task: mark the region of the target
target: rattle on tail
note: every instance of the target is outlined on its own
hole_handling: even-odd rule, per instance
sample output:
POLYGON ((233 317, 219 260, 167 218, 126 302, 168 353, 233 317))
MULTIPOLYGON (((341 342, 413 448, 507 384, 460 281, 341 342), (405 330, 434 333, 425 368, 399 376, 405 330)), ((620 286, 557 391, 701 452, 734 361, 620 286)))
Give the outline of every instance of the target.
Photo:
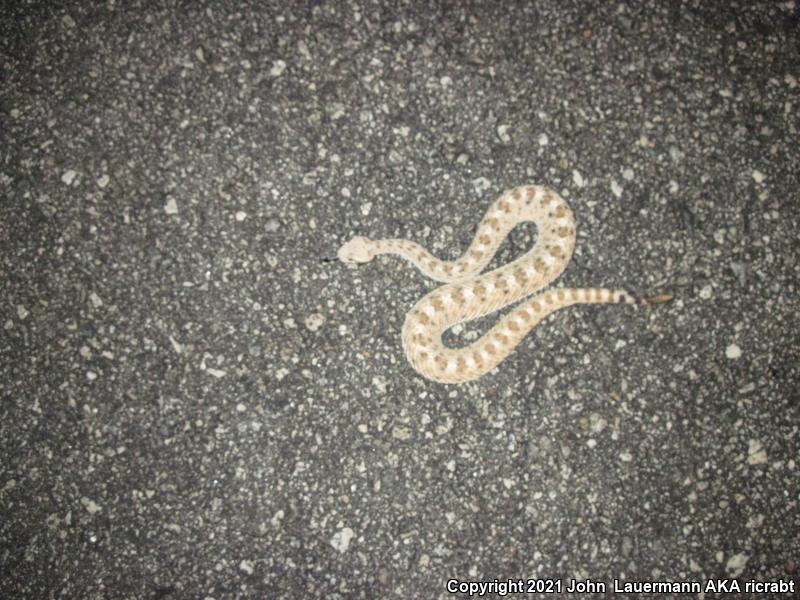
POLYGON ((423 297, 407 314, 402 333, 404 351, 411 365, 426 378, 443 383, 461 383, 478 378, 499 364, 541 320, 556 310, 580 303, 614 303, 649 306, 663 303, 673 299, 669 294, 638 298, 624 290, 593 288, 557 288, 529 296, 555 280, 569 263, 575 243, 575 224, 571 209, 557 193, 546 187, 528 185, 506 191, 493 203, 480 223, 475 236, 466 252, 456 261, 442 261, 414 242, 402 239, 373 240, 356 235, 337 251, 338 259, 347 264, 370 262, 378 254, 395 254, 406 258, 426 275, 445 284, 423 297), (504 316, 486 333, 470 345, 460 348, 447 348, 442 341, 443 332, 457 323, 476 319, 522 299, 527 298, 504 316), (518 223, 533 221, 538 229, 537 241, 532 249, 521 257, 492 271, 480 275, 508 234, 518 223))

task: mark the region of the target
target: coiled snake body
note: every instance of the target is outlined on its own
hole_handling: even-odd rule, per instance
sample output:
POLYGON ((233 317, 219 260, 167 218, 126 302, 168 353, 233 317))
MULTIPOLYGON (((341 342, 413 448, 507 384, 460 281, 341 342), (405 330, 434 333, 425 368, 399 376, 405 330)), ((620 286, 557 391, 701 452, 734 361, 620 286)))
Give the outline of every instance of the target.
POLYGON ((483 218, 467 251, 455 261, 441 261, 413 241, 401 239, 370 240, 359 235, 345 243, 338 251, 339 260, 346 263, 370 262, 377 254, 396 254, 409 260, 428 277, 447 283, 423 297, 407 314, 402 332, 403 349, 411 365, 426 378, 443 383, 461 383, 481 377, 506 358, 533 327, 553 311, 578 303, 611 303, 650 305, 671 300, 669 294, 639 299, 622 289, 578 288, 556 288, 532 296, 505 315, 487 332, 476 341, 462 348, 449 348, 442 343, 442 333, 455 324, 484 316, 528 296, 552 282, 563 272, 571 257, 576 238, 574 218, 570 207, 557 193, 547 187, 528 185, 505 191, 491 206, 483 218), (508 234, 518 223, 532 220, 538 228, 537 240, 533 248, 523 256, 495 270, 480 275, 508 234))

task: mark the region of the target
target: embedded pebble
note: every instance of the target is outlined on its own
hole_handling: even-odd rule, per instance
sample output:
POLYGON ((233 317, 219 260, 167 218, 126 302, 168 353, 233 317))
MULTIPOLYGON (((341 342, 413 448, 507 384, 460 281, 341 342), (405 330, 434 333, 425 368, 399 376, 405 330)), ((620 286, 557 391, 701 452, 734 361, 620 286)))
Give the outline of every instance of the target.
POLYGON ((577 187, 581 188, 585 187, 585 182, 580 172, 576 170, 573 170, 572 177, 573 175, 573 181, 577 187))
POLYGON ((102 507, 92 500, 86 497, 82 497, 80 501, 88 513, 95 514, 101 511, 102 507))
POLYGON ((499 125, 497 128, 497 134, 501 141, 507 144, 511 142, 511 138, 507 133, 510 127, 509 125, 499 125))
POLYGON ((169 197, 164 207, 165 213, 169 215, 173 215, 178 213, 178 208, 177 203, 175 199, 171 197, 169 197))
POLYGON ((345 527, 334 534, 329 543, 337 550, 342 553, 346 552, 348 550, 350 542, 354 536, 354 532, 350 527, 345 527))
POLYGON ((106 187, 110 181, 110 177, 107 175, 103 175, 95 181, 98 187, 102 189, 106 187))
POLYGON ((178 354, 184 353, 183 352, 184 348, 182 344, 175 340, 174 337, 170 335, 169 338, 170 341, 174 351, 178 354))
POLYGON ((275 77, 279 77, 283 73, 287 66, 286 62, 279 59, 274 61, 272 66, 270 70, 270 76, 275 77))
POLYGON ((589 418, 591 431, 597 433, 601 432, 605 429, 607 425, 607 421, 601 416, 597 413, 592 413, 589 418))
POLYGON ((749 559, 749 556, 743 553, 739 553, 730 557, 727 562, 726 565, 728 572, 732 577, 738 577, 742 572, 749 559))
POLYGON ((757 170, 753 170, 752 175, 752 177, 756 183, 761 183, 765 180, 766 176, 761 172, 757 170))
POLYGON ((671 194, 676 194, 680 191, 680 186, 678 182, 674 180, 670 180, 669 185, 669 190, 671 194))
POLYGON ((70 169, 63 173, 61 178, 62 182, 67 185, 71 185, 77 175, 76 171, 70 169))
POLYGON ((742 349, 735 343, 728 346, 725 351, 726 357, 734 360, 740 358, 742 355, 742 349))
POLYGON ((297 46, 298 52, 302 55, 304 59, 308 60, 312 58, 308 47, 304 40, 298 40, 297 46))
POLYGON ((747 464, 756 465, 765 463, 768 459, 766 451, 763 447, 762 443, 759 440, 751 439, 748 443, 747 464))
POLYGON ((313 313, 304 319, 304 323, 307 329, 313 332, 317 332, 324 323, 325 319, 323 315, 319 313, 313 313))
POLYGON ((538 140, 538 144, 542 147, 546 146, 549 142, 548 136, 543 133, 539 135, 538 140))
POLYGON ((611 183, 611 189, 612 193, 615 197, 620 198, 623 192, 623 188, 620 185, 616 180, 612 180, 611 183))
POLYGON ((381 376, 377 375, 372 378, 372 383, 376 390, 381 393, 385 393, 387 389, 387 382, 385 378, 381 376))
POLYGON ((330 116, 332 120, 337 120, 341 118, 345 115, 345 106, 340 102, 334 102, 326 107, 326 109, 330 116))
POLYGON ((479 177, 472 180, 473 186, 477 193, 482 193, 489 189, 492 184, 487 178, 483 177, 479 177))
POLYGON ((252 575, 254 571, 254 565, 252 561, 248 560, 242 560, 239 564, 239 569, 248 575, 252 575))
POLYGON ((411 432, 408 428, 399 426, 392 429, 392 437, 399 440, 404 441, 409 439, 413 436, 411 432))

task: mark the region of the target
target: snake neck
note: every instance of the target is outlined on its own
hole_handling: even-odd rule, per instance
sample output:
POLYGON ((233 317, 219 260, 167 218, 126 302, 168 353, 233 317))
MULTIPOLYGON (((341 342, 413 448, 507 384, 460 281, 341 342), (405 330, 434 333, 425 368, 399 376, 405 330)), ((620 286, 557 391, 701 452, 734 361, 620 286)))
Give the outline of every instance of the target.
MULTIPOLYGON (((441 260, 417 243, 403 239, 387 239, 371 241, 371 247, 375 254, 393 254, 405 258, 424 274, 434 280, 449 283, 465 281, 477 277, 486 267, 512 229, 523 222, 533 222, 537 227, 537 242, 530 251, 518 259, 486 275, 494 277, 516 272, 521 268, 531 275, 530 265, 551 273, 548 282, 558 275, 569 260, 575 243, 575 231, 573 215, 568 205, 558 194, 547 188, 536 186, 526 186, 507 191, 494 202, 479 224, 471 244, 460 258, 450 261, 441 260)), ((537 279, 537 287, 544 284, 542 280, 537 279)))

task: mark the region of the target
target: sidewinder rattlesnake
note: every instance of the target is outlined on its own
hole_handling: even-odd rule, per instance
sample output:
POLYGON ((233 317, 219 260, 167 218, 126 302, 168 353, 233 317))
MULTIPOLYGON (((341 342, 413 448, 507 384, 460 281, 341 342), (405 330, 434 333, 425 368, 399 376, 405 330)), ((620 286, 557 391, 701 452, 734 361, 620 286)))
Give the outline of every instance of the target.
POLYGON ((359 235, 345 243, 337 252, 340 261, 348 264, 370 262, 377 254, 395 254, 410 260, 423 274, 446 284, 425 295, 407 314, 402 332, 403 349, 411 365, 426 378, 443 383, 461 383, 481 377, 506 358, 533 327, 554 311, 579 303, 616 303, 647 306, 670 301, 670 294, 638 299, 624 289, 576 288, 556 288, 532 296, 504 316, 487 332, 476 341, 462 348, 448 348, 442 342, 442 332, 458 323, 479 318, 526 297, 555 280, 563 271, 570 260, 576 239, 574 218, 570 206, 554 191, 543 186, 527 185, 506 191, 493 203, 480 223, 476 234, 467 251, 455 261, 442 261, 414 242, 402 239, 371 240, 359 235), (535 246, 523 256, 490 272, 480 274, 510 231, 518 224, 527 221, 535 222, 538 230, 535 246))

